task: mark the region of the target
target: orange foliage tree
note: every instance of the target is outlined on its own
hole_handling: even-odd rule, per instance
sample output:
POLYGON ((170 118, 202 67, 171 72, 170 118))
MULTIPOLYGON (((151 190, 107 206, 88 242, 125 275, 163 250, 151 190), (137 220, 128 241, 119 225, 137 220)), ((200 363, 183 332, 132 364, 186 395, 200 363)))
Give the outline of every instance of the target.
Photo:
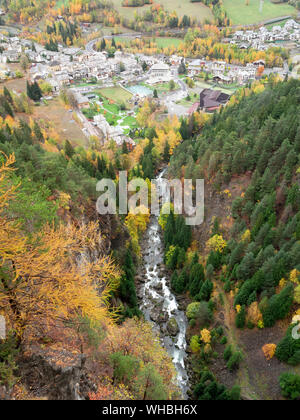
POLYGON ((276 351, 276 347, 278 347, 274 344, 267 344, 262 347, 262 350, 267 360, 271 360, 274 356, 276 351))

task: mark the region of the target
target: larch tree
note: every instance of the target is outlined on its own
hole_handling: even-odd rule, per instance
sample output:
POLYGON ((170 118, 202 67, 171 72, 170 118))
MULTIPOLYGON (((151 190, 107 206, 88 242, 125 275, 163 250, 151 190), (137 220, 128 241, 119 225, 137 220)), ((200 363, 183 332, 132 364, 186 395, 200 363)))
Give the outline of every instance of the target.
POLYGON ((29 328, 40 328, 54 322, 75 320, 81 317, 89 319, 91 323, 111 319, 108 309, 108 301, 111 291, 117 286, 119 273, 112 260, 101 251, 102 237, 98 230, 97 223, 90 223, 77 228, 74 224, 54 226, 45 225, 41 231, 27 239, 16 220, 9 220, 4 211, 10 200, 13 200, 16 188, 10 186, 9 174, 15 161, 13 155, 5 160, 0 169, 0 311, 6 316, 8 327, 15 330, 20 343, 24 336, 24 332, 29 328))

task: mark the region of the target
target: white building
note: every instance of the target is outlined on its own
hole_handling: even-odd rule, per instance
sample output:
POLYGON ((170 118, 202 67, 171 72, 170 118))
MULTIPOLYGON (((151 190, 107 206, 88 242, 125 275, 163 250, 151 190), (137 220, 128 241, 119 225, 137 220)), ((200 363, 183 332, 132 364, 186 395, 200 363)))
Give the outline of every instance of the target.
POLYGON ((152 84, 164 82, 169 82, 172 78, 172 73, 171 73, 169 65, 168 65, 164 63, 157 63, 152 66, 148 73, 149 78, 148 81, 149 84, 152 84))

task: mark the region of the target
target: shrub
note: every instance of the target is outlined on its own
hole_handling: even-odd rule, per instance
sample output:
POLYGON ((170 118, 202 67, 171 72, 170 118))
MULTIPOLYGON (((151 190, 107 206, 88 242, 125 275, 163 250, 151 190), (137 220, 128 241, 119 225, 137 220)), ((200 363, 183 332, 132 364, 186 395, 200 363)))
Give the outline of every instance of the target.
POLYGON ((210 323, 212 319, 212 311, 211 311, 207 302, 195 302, 188 305, 186 314, 188 319, 194 319, 199 323, 200 327, 208 326, 210 323))
POLYGON ((230 390, 226 389, 226 387, 218 383, 215 378, 213 374, 209 371, 203 371, 200 375, 199 383, 195 386, 193 394, 194 398, 198 400, 212 401, 223 400, 240 400, 240 389, 237 385, 230 390))
POLYGON ((196 324, 196 323, 195 319, 191 319, 189 322, 189 325, 192 329, 196 324))
POLYGON ((292 336, 292 331, 296 324, 292 324, 288 329, 286 335, 280 342, 277 347, 275 355, 281 361, 289 364, 295 366, 300 364, 300 340, 295 340, 292 336))
POLYGON ((239 365, 243 358, 242 352, 238 351, 234 353, 233 353, 229 360, 227 364, 227 368, 231 371, 238 369, 239 365))
POLYGON ((222 337, 222 339, 220 340, 220 344, 225 345, 226 345, 228 341, 226 336, 222 337))
POLYGON ((231 359, 232 353, 232 346, 230 345, 228 345, 225 349, 223 356, 225 361, 229 361, 230 357, 231 359))
POLYGON ((249 320, 247 323, 247 328, 251 330, 255 328, 255 324, 251 321, 249 320))
POLYGON ((280 377, 279 381, 281 390, 283 396, 292 400, 296 400, 300 398, 300 376, 295 374, 289 373, 283 373, 280 377))
POLYGON ((224 330, 222 326, 221 326, 217 328, 216 331, 216 332, 220 338, 224 333, 224 330))
POLYGON ((229 399, 232 401, 239 401, 241 398, 241 388, 237 385, 235 385, 231 390, 229 393, 230 397, 229 399))
POLYGON ((244 305, 243 305, 239 312, 236 316, 236 321, 235 319, 236 327, 240 329, 244 328, 246 319, 246 310, 244 305))
POLYGON ((10 331, 6 340, 0 341, 0 384, 7 385, 10 387, 15 383, 16 379, 14 375, 15 370, 17 369, 16 360, 18 352, 16 345, 16 340, 14 334, 10 331))
POLYGON ((300 285, 296 287, 294 293, 294 301, 299 304, 300 304, 300 285))
POLYGON ((288 314, 290 310, 293 303, 293 299, 294 289, 292 284, 288 284, 278 295, 273 295, 269 301, 266 308, 263 312, 263 319, 265 327, 270 327, 274 326, 275 322, 278 320, 284 319, 288 314))

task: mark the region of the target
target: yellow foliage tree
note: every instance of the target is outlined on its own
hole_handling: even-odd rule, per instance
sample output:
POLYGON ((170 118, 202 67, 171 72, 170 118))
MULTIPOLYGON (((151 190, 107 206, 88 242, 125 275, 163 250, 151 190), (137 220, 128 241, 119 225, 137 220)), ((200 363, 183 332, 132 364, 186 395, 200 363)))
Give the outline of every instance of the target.
POLYGON ((144 211, 143 212, 141 208, 141 213, 137 214, 132 213, 134 212, 129 212, 125 220, 125 224, 127 227, 130 235, 133 248, 135 252, 139 255, 140 253, 139 241, 142 235, 145 231, 149 222, 150 218, 150 216, 149 209, 144 209, 144 211))
POLYGON ((140 359, 143 364, 152 364, 163 379, 164 384, 167 384, 170 396, 178 391, 176 381, 176 372, 171 359, 166 350, 162 349, 160 342, 155 336, 151 325, 143 320, 133 319, 127 319, 121 326, 115 325, 108 326, 106 339, 103 345, 102 351, 108 350, 108 354, 110 354, 118 352, 124 355, 131 355, 140 359))
POLYGON ((194 336, 192 336, 190 343, 190 348, 193 354, 194 353, 199 353, 200 349, 201 349, 201 345, 199 341, 199 337, 196 335, 194 336))
POLYGON ((201 340, 206 344, 210 344, 211 342, 211 334, 209 330, 205 329, 204 328, 201 332, 201 340))
POLYGON ((236 312, 239 314, 241 310, 241 306, 240 305, 236 305, 236 312))
POLYGON ((253 302, 250 306, 248 310, 248 320, 252 322, 253 324, 257 325, 259 321, 262 321, 262 315, 260 311, 258 306, 258 302, 253 302))
POLYGON ((206 245, 209 251, 210 250, 211 250, 222 253, 225 248, 226 248, 227 244, 227 242, 223 239, 222 235, 219 235, 217 234, 215 235, 207 241, 206 245))
POLYGON ((250 230, 248 228, 243 234, 241 239, 242 239, 243 242, 248 242, 246 243, 250 242, 251 234, 250 230))
POLYGON ((293 269, 290 273, 290 281, 296 284, 299 284, 299 277, 300 273, 297 269, 293 269))
POLYGON ((267 360, 271 360, 274 356, 276 351, 277 346, 274 344, 267 344, 262 347, 262 352, 263 350, 264 355, 267 360))
POLYGON ((13 156, 7 159, 0 169, 0 298, 0 309, 6 316, 10 323, 10 327, 16 330, 20 341, 27 327, 40 327, 56 320, 71 320, 83 317, 95 322, 111 318, 107 305, 111 291, 116 287, 119 273, 110 257, 104 256, 103 252, 99 247, 103 242, 96 223, 89 223, 78 228, 71 224, 67 226, 61 225, 56 228, 46 225, 41 232, 32 236, 30 240, 25 238, 18 225, 13 220, 8 220, 3 211, 14 195, 14 188, 9 186, 9 173, 14 160, 13 156), (91 259, 87 255, 98 252, 99 258, 91 259))

